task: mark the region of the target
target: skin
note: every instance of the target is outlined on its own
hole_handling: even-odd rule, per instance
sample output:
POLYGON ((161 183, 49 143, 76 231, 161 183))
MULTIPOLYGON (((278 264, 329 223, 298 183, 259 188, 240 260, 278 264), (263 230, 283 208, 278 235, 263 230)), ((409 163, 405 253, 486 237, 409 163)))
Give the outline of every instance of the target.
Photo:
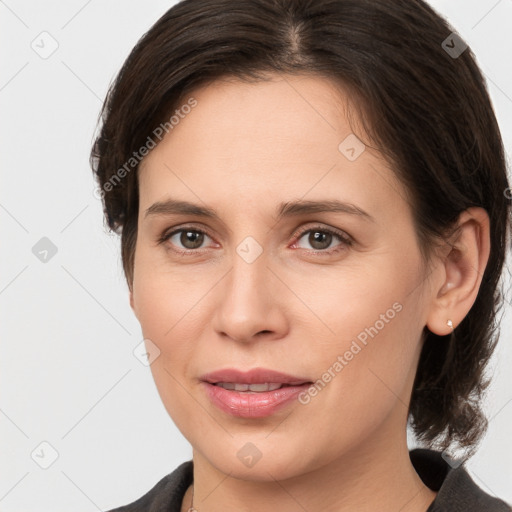
MULTIPOLYGON (((459 234, 435 256, 431 269, 423 266, 412 217, 412 208, 391 167, 378 152, 367 146, 355 161, 348 160, 337 147, 352 132, 365 141, 347 94, 323 77, 286 75, 250 84, 233 79, 217 81, 192 93, 198 104, 143 161, 140 168, 140 210, 130 302, 146 337, 161 351, 150 367, 164 407, 193 448, 194 474, 194 508, 200 512, 296 510, 424 512, 437 495, 423 484, 409 460, 406 435, 407 408, 422 343, 423 327, 443 336, 451 331, 447 319, 456 327, 474 303, 489 254, 489 226, 486 212, 475 207, 461 214, 459 234), (202 390, 199 378, 207 372, 232 367, 243 369, 265 367, 317 381, 347 351, 358 334, 381 318, 396 302, 403 307, 306 406, 295 402, 271 416, 257 419, 237 418, 217 409, 202 390), (276 219, 278 203, 296 200, 336 199, 357 206, 373 217, 373 221, 349 213, 321 212, 276 219), (171 197, 214 209, 219 220, 184 214, 145 214, 153 204, 171 197), (264 252, 250 264, 235 249, 248 236, 252 236, 264 252), (208 232, 196 244, 178 234, 159 244, 160 235, 183 226, 208 232), (262 453, 261 459, 250 468, 241 463, 236 453, 249 441, 262 453), (315 246, 312 234, 327 227, 349 235, 353 242, 350 246, 334 236, 315 246)), ((188 488, 181 510, 188 510, 193 495, 188 488)))

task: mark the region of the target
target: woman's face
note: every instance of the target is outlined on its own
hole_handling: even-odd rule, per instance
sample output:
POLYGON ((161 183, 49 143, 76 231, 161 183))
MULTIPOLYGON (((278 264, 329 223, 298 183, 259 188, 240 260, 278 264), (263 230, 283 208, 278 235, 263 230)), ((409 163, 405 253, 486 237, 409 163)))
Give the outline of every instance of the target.
POLYGON ((355 138, 347 117, 348 98, 325 79, 308 76, 284 76, 265 82, 219 81, 194 92, 195 107, 182 109, 180 119, 140 167, 140 206, 131 303, 140 322, 149 353, 157 355, 150 366, 160 395, 169 414, 199 455, 226 474, 266 481, 276 474, 283 479, 316 469, 344 456, 360 457, 381 450, 394 450, 405 438, 407 408, 432 293, 422 264, 406 192, 381 156, 355 138), (202 380, 206 374, 227 368, 246 372, 254 368, 278 371, 314 384, 279 392, 252 393, 226 390, 202 380), (178 212, 169 201, 184 201, 215 215, 198 211, 178 212), (329 212, 322 204, 340 202, 339 208, 329 212), (280 397, 288 399, 275 406, 280 397))

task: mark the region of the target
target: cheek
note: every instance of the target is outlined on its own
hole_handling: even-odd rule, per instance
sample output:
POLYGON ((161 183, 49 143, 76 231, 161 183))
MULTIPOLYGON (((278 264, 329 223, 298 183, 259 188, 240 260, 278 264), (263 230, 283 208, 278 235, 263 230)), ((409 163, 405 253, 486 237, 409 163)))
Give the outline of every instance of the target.
POLYGON ((351 340, 358 338, 362 344, 374 335, 385 339, 385 334, 396 328, 396 320, 400 314, 409 284, 403 273, 393 269, 393 263, 388 261, 379 261, 375 257, 373 261, 348 267, 341 266, 337 269, 329 269, 325 272, 299 273, 286 275, 287 286, 299 297, 304 298, 304 307, 296 300, 298 309, 302 308, 303 315, 308 315, 312 320, 311 324, 316 324, 317 339, 321 346, 325 345, 335 349, 349 348, 351 340))
MULTIPOLYGON (((316 387, 319 402, 337 403, 338 429, 345 423, 345 413, 353 414, 358 421, 365 417, 367 422, 380 416, 399 399, 407 403, 411 372, 414 372, 419 345, 417 337, 421 329, 417 313, 421 307, 417 295, 420 287, 415 288, 419 279, 418 268, 396 265, 389 262, 384 266, 374 265, 341 274, 325 283, 317 275, 316 286, 308 286, 304 279, 295 283, 298 295, 307 297, 310 309, 316 313, 323 323, 316 322, 307 337, 315 341, 303 348, 311 354, 312 365, 317 369, 317 377, 320 381, 316 387)), ((311 402, 318 399, 311 395, 311 402)))
POLYGON ((190 279, 189 273, 164 271, 152 264, 150 260, 145 260, 142 251, 135 265, 133 295, 138 319, 141 325, 144 338, 148 339, 158 347, 160 354, 152 363, 150 367, 155 384, 165 409, 176 425, 186 435, 199 427, 206 429, 204 414, 198 403, 190 398, 188 375, 192 373, 191 365, 197 358, 197 344, 193 341, 201 339, 201 332, 204 321, 200 320, 202 309, 201 299, 208 289, 207 284, 203 285, 190 279))
MULTIPOLYGON (((172 339, 185 323, 188 328, 199 325, 194 320, 200 310, 200 303, 209 287, 208 278, 203 272, 200 277, 192 267, 187 268, 177 265, 172 265, 160 254, 155 258, 155 251, 143 246, 137 248, 134 269, 133 297, 136 314, 141 324, 144 336, 167 346, 172 339)), ((190 330, 190 337, 195 334, 190 330)))

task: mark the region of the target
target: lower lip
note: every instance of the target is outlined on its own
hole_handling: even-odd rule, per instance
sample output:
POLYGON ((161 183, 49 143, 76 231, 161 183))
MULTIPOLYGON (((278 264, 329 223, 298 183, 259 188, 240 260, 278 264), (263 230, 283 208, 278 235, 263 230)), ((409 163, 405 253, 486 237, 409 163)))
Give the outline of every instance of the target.
POLYGON ((274 413, 288 405, 302 392, 311 386, 311 382, 298 386, 287 386, 276 390, 264 392, 240 392, 232 390, 228 390, 216 385, 211 384, 207 382, 202 382, 207 394, 212 402, 223 411, 231 415, 246 418, 259 418, 268 416, 274 413))

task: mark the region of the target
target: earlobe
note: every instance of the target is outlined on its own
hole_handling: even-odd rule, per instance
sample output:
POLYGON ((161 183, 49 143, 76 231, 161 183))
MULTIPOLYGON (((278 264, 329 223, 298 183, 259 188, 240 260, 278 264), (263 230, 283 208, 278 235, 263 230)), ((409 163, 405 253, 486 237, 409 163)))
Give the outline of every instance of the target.
POLYGON ((456 238, 451 243, 452 248, 440 263, 442 267, 444 279, 440 286, 433 290, 433 297, 426 327, 432 332, 442 336, 450 334, 465 317, 475 302, 489 257, 490 247, 489 216, 483 208, 473 207, 463 211, 459 217, 456 238))

